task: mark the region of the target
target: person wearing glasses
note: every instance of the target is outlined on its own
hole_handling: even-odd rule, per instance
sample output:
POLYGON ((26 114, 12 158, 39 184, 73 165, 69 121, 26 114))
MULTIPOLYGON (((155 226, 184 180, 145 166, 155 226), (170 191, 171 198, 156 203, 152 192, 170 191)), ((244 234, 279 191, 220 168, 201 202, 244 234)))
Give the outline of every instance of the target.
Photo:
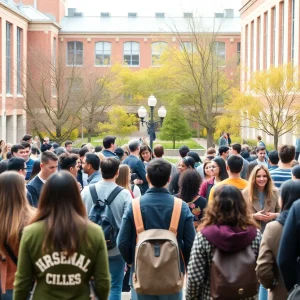
POLYGON ((201 196, 207 199, 209 198, 210 191, 213 186, 222 181, 228 178, 228 174, 226 168, 226 164, 223 158, 219 157, 217 157, 210 161, 210 162, 209 166, 211 170, 212 178, 203 182, 200 189, 200 196, 201 196))

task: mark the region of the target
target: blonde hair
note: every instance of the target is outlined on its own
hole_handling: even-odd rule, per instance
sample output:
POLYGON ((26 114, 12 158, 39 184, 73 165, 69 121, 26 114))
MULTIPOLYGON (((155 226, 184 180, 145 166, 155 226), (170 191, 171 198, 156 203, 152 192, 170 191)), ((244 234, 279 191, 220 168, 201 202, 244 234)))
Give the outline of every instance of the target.
POLYGON ((106 159, 106 157, 100 152, 96 152, 98 153, 94 153, 99 157, 100 161, 100 162, 106 159))
POLYGON ((7 159, 7 153, 9 152, 8 149, 9 145, 11 148, 12 144, 8 143, 7 143, 2 150, 1 155, 1 156, 3 160, 7 159))
POLYGON ((24 177, 16 172, 12 171, 8 171, 0 175, 0 252, 5 253, 4 243, 8 244, 15 249, 15 246, 19 244, 22 232, 24 227, 29 224, 30 220, 34 215, 35 209, 30 206, 27 199, 26 194, 25 181, 24 177))
POLYGON ((119 175, 116 180, 116 184, 117 184, 122 187, 126 188, 127 190, 131 191, 130 186, 130 169, 128 165, 120 165, 119 168, 119 175))
POLYGON ((266 166, 262 165, 257 165, 252 171, 249 178, 248 183, 245 189, 245 190, 248 191, 249 198, 245 200, 247 200, 251 203, 258 200, 258 189, 256 183, 256 178, 258 171, 263 170, 264 170, 267 176, 268 180, 266 185, 264 189, 264 193, 266 196, 267 201, 268 205, 271 203, 271 199, 273 196, 276 189, 274 185, 268 169, 266 166))

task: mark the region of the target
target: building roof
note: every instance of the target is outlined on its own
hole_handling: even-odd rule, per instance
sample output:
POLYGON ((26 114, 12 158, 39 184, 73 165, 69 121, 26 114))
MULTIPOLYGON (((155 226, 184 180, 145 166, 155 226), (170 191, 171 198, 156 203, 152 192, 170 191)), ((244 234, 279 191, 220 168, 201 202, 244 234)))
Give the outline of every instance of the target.
MULTIPOLYGON (((187 18, 179 17, 171 17, 162 18, 148 17, 137 17, 133 18, 125 17, 97 17, 64 17, 60 24, 62 28, 60 32, 63 33, 98 33, 107 34, 116 33, 121 34, 132 33, 139 34, 148 33, 171 33, 175 31, 183 33, 187 33, 190 32, 187 18)), ((240 18, 219 18, 203 18, 199 19, 200 23, 196 22, 201 32, 215 32, 237 34, 241 32, 240 18)), ((197 18, 193 18, 195 21, 197 18)))
POLYGON ((33 21, 53 21, 53 19, 52 19, 34 8, 35 7, 24 5, 18 5, 18 8, 20 12, 33 21))

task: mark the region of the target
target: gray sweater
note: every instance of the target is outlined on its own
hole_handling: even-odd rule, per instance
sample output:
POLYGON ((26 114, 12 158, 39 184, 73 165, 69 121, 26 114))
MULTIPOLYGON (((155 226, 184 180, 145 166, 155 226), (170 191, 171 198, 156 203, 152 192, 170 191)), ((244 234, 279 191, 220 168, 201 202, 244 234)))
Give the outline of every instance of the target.
MULTIPOLYGON (((116 197, 111 204, 111 209, 118 227, 120 228, 122 220, 123 215, 126 210, 128 205, 132 200, 132 196, 128 190, 125 189, 119 193, 116 197)), ((99 199, 103 200, 108 198, 111 193, 115 188, 117 184, 113 182, 108 182, 103 180, 95 184, 95 186, 99 199)), ((82 190, 81 195, 85 205, 88 215, 93 205, 92 198, 88 186, 82 190)), ((115 248, 108 251, 109 256, 114 256, 119 254, 119 251, 116 246, 115 248)))

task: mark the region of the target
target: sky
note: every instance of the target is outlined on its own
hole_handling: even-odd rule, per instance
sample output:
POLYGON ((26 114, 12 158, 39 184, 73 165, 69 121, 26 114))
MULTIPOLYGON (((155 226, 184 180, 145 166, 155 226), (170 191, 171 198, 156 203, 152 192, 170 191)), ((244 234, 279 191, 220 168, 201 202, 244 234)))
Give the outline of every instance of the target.
POLYGON ((213 16, 214 12, 221 12, 227 8, 231 8, 235 9, 235 16, 239 16, 239 10, 241 7, 241 0, 111 0, 107 1, 97 0, 67 0, 67 7, 72 7, 77 9, 77 12, 83 12, 85 16, 100 16, 100 12, 110 12, 112 16, 127 16, 127 12, 137 12, 139 16, 154 16, 155 12, 164 12, 170 16, 182 16, 183 12, 192 12, 196 15, 213 16))

